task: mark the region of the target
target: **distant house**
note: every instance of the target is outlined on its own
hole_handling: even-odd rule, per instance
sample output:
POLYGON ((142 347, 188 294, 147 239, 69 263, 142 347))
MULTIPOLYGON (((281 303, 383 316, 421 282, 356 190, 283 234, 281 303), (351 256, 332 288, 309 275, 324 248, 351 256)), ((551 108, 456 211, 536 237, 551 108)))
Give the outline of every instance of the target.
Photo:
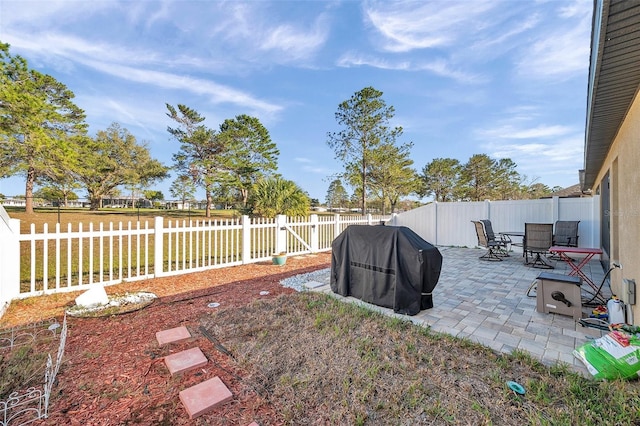
MULTIPOLYGON (((600 195, 601 229, 601 245, 605 266, 618 262, 622 267, 613 270, 610 277, 612 290, 626 302, 632 302, 623 290, 629 285, 624 280, 640 280, 640 159, 640 2, 623 0, 595 0, 592 31, 586 125, 584 168, 581 172, 581 188, 600 195)), ((640 325, 640 300, 628 310, 627 322, 640 325)))
POLYGON ((6 198, 0 200, 0 204, 4 206, 21 207, 25 207, 26 205, 26 201, 25 199, 15 198, 6 198))
POLYGON ((583 192, 579 183, 574 185, 561 189, 552 193, 548 196, 540 198, 550 198, 554 197, 565 198, 574 198, 587 197, 591 196, 590 192, 583 192))
POLYGON ((149 208, 153 207, 153 203, 151 201, 144 198, 119 197, 103 197, 101 201, 102 201, 102 207, 107 208, 134 208, 138 207, 145 208, 149 208))

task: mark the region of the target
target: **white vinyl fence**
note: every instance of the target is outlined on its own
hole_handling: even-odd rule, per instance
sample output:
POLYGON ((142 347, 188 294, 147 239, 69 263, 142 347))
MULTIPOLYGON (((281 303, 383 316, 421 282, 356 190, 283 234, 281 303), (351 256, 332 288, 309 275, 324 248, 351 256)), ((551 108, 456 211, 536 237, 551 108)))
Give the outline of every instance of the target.
POLYGON ((490 219, 495 232, 524 232, 524 223, 554 223, 558 220, 579 220, 579 247, 600 247, 600 209, 599 196, 579 198, 561 198, 555 197, 548 199, 504 201, 464 202, 435 202, 407 212, 395 215, 388 224, 396 226, 407 226, 433 245, 442 246, 476 247, 478 243, 472 220, 490 219))
POLYGON ((244 216, 238 219, 219 220, 173 221, 158 217, 153 221, 99 225, 97 230, 91 222, 87 228, 80 222, 73 230, 71 224, 63 230, 58 223, 52 231, 45 225, 43 231, 38 233, 32 223, 29 233, 20 234, 20 221, 10 218, 0 205, 0 317, 12 299, 58 292, 82 290, 96 284, 109 285, 129 281, 188 273, 210 269, 270 260, 273 254, 285 252, 289 255, 329 251, 333 240, 350 224, 378 224, 387 219, 381 216, 344 216, 336 215, 325 217, 313 216, 302 218, 290 218, 281 215, 274 219, 254 219, 244 216))
POLYGON ((558 198, 535 200, 435 203, 388 218, 369 216, 312 216, 301 218, 252 219, 245 215, 239 219, 195 221, 166 221, 161 216, 150 222, 139 222, 95 227, 78 224, 77 229, 57 227, 37 232, 33 224, 29 233, 20 235, 20 221, 10 218, 0 205, 0 317, 11 300, 42 294, 85 289, 95 284, 105 285, 270 260, 273 253, 285 252, 289 255, 329 251, 333 240, 350 224, 381 224, 410 227, 427 241, 438 246, 476 247, 477 239, 471 220, 490 219, 496 232, 516 231, 523 232, 525 223, 554 223, 558 220, 579 220, 579 245, 585 247, 600 247, 599 196, 586 198, 558 198))

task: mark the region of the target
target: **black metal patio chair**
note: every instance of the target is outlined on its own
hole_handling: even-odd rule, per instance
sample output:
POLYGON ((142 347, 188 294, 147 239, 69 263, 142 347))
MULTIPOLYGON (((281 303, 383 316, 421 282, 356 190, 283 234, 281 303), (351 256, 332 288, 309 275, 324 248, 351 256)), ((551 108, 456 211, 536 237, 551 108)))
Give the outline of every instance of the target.
POLYGON ((494 241, 489 240, 485 232, 485 229, 483 223, 479 221, 471 221, 474 225, 478 241, 478 245, 487 249, 486 253, 479 257, 481 260, 494 261, 502 261, 503 256, 499 254, 500 252, 501 243, 494 241))
POLYGON ((487 219, 479 221, 482 222, 488 240, 498 242, 500 246, 499 245, 498 255, 508 256, 509 246, 512 242, 508 236, 502 235, 497 235, 494 233, 491 221, 487 219))

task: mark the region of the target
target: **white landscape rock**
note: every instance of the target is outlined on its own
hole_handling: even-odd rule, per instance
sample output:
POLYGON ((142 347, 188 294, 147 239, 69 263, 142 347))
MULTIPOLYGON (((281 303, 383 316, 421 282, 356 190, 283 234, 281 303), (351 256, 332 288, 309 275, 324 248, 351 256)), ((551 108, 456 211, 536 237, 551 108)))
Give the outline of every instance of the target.
POLYGON ((75 300, 76 305, 80 307, 90 307, 95 306, 106 305, 109 303, 109 299, 103 286, 97 285, 79 296, 75 300))

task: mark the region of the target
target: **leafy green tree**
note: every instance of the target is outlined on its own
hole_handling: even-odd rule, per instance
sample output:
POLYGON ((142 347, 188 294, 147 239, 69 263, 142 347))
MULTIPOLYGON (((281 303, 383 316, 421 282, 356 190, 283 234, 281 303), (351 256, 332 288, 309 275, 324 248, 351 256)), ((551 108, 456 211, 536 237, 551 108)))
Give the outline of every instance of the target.
POLYGON ((40 184, 56 192, 57 196, 56 201, 62 201, 64 206, 67 206, 69 200, 76 200, 78 198, 74 191, 80 190, 82 186, 73 173, 66 171, 59 171, 57 172, 52 172, 50 175, 39 180, 40 184))
POLYGON ((360 190, 362 213, 366 213, 367 192, 369 191, 368 173, 370 169, 370 164, 374 159, 375 151, 379 146, 387 144, 394 145, 396 140, 402 133, 402 127, 389 128, 388 124, 394 115, 394 107, 386 105, 382 97, 383 93, 371 87, 366 87, 353 95, 350 99, 339 104, 335 117, 339 125, 343 127, 341 131, 327 134, 327 143, 334 150, 336 158, 343 162, 351 183, 357 181, 360 190), (355 178, 352 173, 357 169, 359 177, 355 178))
POLYGON ((267 130, 257 118, 246 115, 239 115, 232 119, 227 119, 221 124, 218 139, 224 147, 224 166, 229 175, 224 185, 235 188, 241 195, 242 205, 246 208, 250 190, 258 180, 276 171, 279 152, 276 145, 271 139, 267 130))
POLYGON ((441 202, 456 201, 456 189, 459 183, 461 169, 462 167, 457 159, 449 158, 436 158, 423 167, 421 176, 423 187, 420 195, 426 196, 433 195, 435 201, 441 202))
POLYGON ((325 200, 329 208, 344 207, 349 204, 349 196, 340 179, 334 179, 330 184, 328 188, 325 200))
POLYGON ((78 196, 73 191, 63 190, 57 187, 49 186, 43 186, 33 193, 34 198, 41 198, 48 201, 53 202, 61 202, 63 206, 67 206, 69 200, 77 200, 78 196))
POLYGON ((83 160, 76 172, 77 176, 88 192, 91 210, 97 210, 101 205, 102 198, 112 193, 113 189, 121 185, 145 187, 160 179, 167 177, 168 168, 152 158, 146 144, 139 144, 134 136, 116 123, 112 123, 108 129, 97 132, 95 138, 86 138, 85 143, 79 145, 77 149, 83 160))
POLYGON ((160 201, 164 200, 164 195, 162 191, 154 190, 147 190, 143 191, 144 196, 147 200, 154 201, 160 201))
POLYGON ((393 213, 400 198, 418 192, 420 188, 420 181, 416 172, 412 167, 414 162, 409 158, 412 142, 399 146, 392 144, 384 144, 380 146, 375 150, 374 161, 371 162, 370 176, 371 186, 382 202, 382 214, 386 214, 386 205, 388 200, 392 213, 393 213))
POLYGON ((215 185, 213 195, 213 199, 225 209, 237 207, 242 204, 242 194, 236 189, 231 187, 225 180, 224 182, 220 182, 215 185))
POLYGON ((528 198, 533 199, 537 199, 548 196, 553 192, 548 186, 541 183, 533 183, 527 187, 528 198))
POLYGON ((194 199, 196 189, 195 185, 190 177, 185 175, 178 175, 171 185, 169 189, 171 196, 176 198, 180 200, 183 207, 185 206, 187 201, 194 199))
POLYGON ((310 206, 310 201, 307 195, 295 182, 278 177, 269 177, 258 181, 254 187, 250 199, 250 203, 253 215, 272 218, 280 214, 291 216, 307 216, 310 206))
POLYGON ((460 191, 464 200, 475 201, 481 201, 487 199, 491 199, 495 192, 495 174, 497 162, 485 154, 474 154, 461 169, 460 178, 460 191))
POLYGON ((25 180, 26 213, 33 214, 33 195, 34 185, 43 179, 73 169, 77 156, 73 148, 73 140, 75 135, 82 135, 86 132, 85 113, 73 103, 74 94, 67 87, 50 76, 29 69, 27 61, 19 56, 10 56, 9 45, 0 43, 0 176, 23 175, 25 180))
POLYGON ((514 199, 519 199, 522 179, 520 175, 516 170, 517 166, 515 162, 508 158, 497 160, 495 165, 494 180, 494 187, 497 197, 503 200, 514 199))
POLYGON ((173 157, 175 167, 181 175, 190 176, 195 184, 204 188, 205 192, 206 206, 205 217, 211 217, 212 192, 216 183, 224 178, 226 171, 221 165, 223 158, 224 146, 220 141, 216 132, 201 124, 205 119, 196 111, 180 103, 177 109, 166 103, 168 111, 167 115, 179 124, 177 128, 167 127, 168 132, 180 143, 180 149, 173 157))

